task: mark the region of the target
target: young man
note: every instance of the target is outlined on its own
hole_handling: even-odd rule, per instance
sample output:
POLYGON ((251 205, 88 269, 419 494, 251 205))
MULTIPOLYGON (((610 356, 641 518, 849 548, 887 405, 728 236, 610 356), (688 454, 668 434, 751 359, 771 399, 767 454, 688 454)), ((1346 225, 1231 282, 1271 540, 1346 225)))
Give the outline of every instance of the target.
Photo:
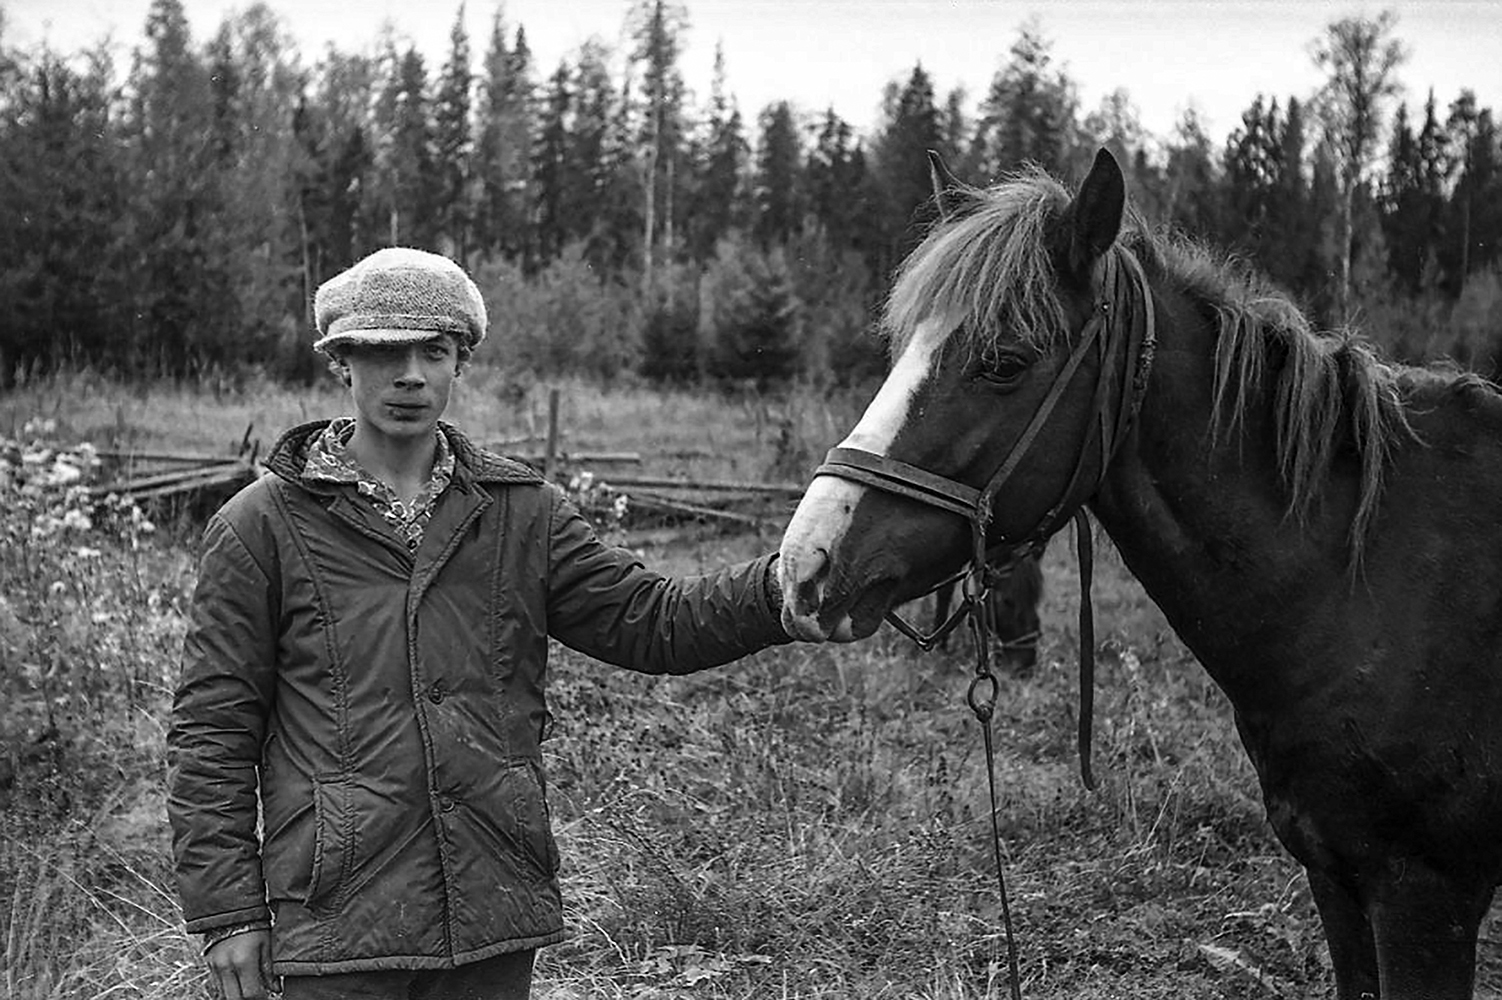
POLYGON ((684 673, 718 665, 786 639, 770 556, 702 576, 671 579, 651 572, 627 551, 605 546, 562 493, 526 466, 480 450, 441 418, 455 377, 487 330, 478 289, 457 264, 434 254, 398 248, 376 252, 317 289, 318 343, 351 391, 355 416, 293 428, 267 457, 268 474, 230 500, 208 524, 168 743, 169 799, 177 873, 189 931, 204 934, 208 963, 227 1000, 264 997, 280 975, 285 998, 526 998, 535 950, 565 936, 541 760, 547 637, 609 663, 647 672, 684 673))

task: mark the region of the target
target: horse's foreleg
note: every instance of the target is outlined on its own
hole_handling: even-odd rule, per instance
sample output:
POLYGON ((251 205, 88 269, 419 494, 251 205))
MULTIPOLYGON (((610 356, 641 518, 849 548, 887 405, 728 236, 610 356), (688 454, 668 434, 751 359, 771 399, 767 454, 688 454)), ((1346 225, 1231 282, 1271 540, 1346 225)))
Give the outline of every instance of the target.
POLYGON ((1383 1000, 1470 1000, 1473 990, 1477 932, 1490 904, 1492 889, 1464 883, 1440 874, 1418 862, 1398 862, 1388 878, 1375 888, 1369 901, 1368 912, 1375 942, 1383 1000))
POLYGON ((1360 903, 1335 877, 1309 868, 1308 877, 1312 893, 1323 924, 1337 985, 1336 1000, 1376 1000, 1378 993, 1378 968, 1372 928, 1360 903))

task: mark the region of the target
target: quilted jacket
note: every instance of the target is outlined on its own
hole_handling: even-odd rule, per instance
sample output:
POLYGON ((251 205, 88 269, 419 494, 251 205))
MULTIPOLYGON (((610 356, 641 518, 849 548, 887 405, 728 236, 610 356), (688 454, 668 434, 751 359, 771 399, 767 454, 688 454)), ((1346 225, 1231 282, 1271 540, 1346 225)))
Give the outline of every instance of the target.
POLYGON ((786 639, 765 585, 770 556, 701 576, 672 579, 647 570, 630 552, 604 545, 564 495, 526 466, 476 449, 449 425, 439 425, 456 451, 457 467, 415 554, 346 486, 301 481, 306 449, 325 422, 288 431, 268 458, 269 473, 228 501, 207 526, 168 742, 169 801, 176 869, 189 932, 273 917, 274 971, 280 975, 387 969, 444 968, 563 938, 557 849, 550 827, 539 745, 547 713, 544 692, 549 635, 598 660, 645 672, 685 673, 717 665, 786 639))

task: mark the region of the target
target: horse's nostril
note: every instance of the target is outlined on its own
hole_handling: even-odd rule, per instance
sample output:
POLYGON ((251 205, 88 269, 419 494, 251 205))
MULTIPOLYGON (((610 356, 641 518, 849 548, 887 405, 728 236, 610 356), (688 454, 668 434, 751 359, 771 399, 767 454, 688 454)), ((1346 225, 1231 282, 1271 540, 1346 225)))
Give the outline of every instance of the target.
POLYGON ((796 588, 796 606, 802 609, 813 609, 819 606, 823 580, 825 573, 822 569, 813 577, 799 583, 796 588))
POLYGON ((830 563, 827 548, 815 547, 808 554, 807 559, 793 569, 790 581, 794 607, 803 613, 819 608, 825 581, 828 576, 830 563))

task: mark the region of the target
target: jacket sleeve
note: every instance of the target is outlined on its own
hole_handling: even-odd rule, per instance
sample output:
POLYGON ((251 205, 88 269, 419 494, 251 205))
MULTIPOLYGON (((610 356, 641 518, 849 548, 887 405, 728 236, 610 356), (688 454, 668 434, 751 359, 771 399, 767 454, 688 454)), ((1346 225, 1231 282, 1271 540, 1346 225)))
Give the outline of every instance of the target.
POLYGON ((773 554, 702 575, 671 577, 649 570, 636 555, 625 549, 606 545, 568 499, 554 490, 550 532, 548 595, 548 632, 569 647, 606 662, 647 673, 689 673, 726 663, 769 646, 790 642, 780 623, 780 610, 769 591, 773 554))
POLYGON ((176 873, 189 933, 268 918, 257 831, 257 782, 264 735, 274 692, 277 594, 273 577, 222 515, 216 515, 207 526, 167 741, 169 815, 176 873))

